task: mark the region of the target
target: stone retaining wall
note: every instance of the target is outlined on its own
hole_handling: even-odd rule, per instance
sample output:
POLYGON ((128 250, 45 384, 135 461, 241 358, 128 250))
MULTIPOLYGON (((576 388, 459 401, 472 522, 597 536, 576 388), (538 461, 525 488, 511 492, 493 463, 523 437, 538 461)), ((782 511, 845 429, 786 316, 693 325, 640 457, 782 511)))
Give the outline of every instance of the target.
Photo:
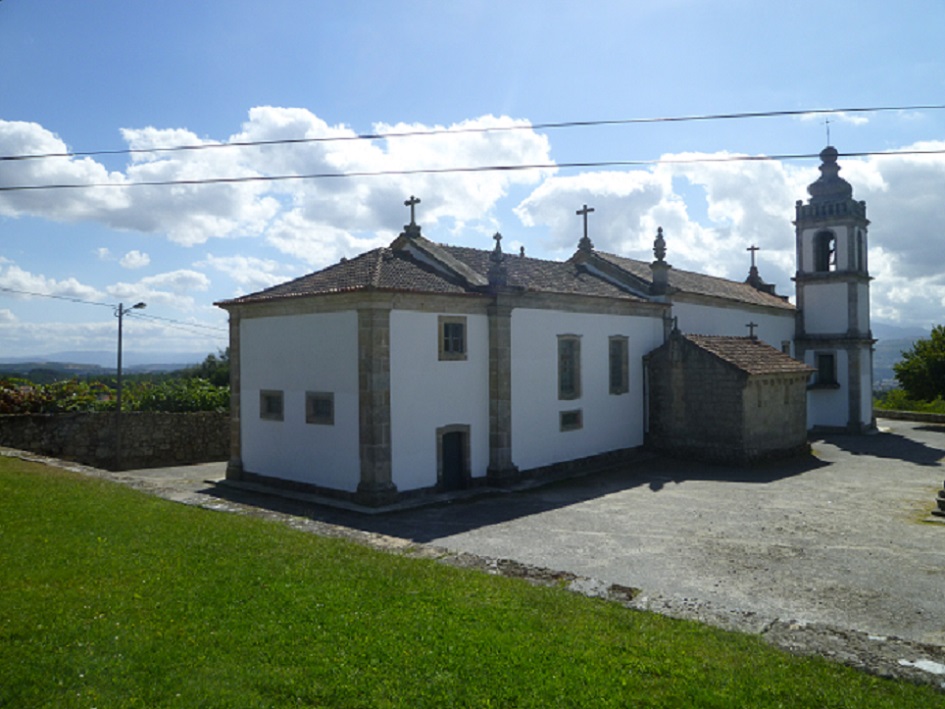
POLYGON ((945 423, 945 414, 904 411, 874 409, 874 413, 877 418, 886 418, 890 419, 934 423, 945 423))
POLYGON ((184 413, 132 412, 121 415, 121 456, 116 455, 115 413, 81 413, 41 415, 0 415, 0 445, 107 469, 126 469, 168 466, 227 460, 229 456, 229 413, 184 413))

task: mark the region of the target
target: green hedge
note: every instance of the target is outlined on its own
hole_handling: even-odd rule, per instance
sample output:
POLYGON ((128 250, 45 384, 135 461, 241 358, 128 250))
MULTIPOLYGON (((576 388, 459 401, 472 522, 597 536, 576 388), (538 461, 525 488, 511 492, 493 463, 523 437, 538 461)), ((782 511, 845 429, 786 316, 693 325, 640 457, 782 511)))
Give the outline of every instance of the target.
MULTIPOLYGON (((15 380, 0 380, 0 414, 51 413, 113 411, 116 407, 116 388, 102 382, 84 382, 77 379, 41 385, 15 380)), ((229 387, 217 386, 202 378, 168 380, 160 382, 132 381, 122 386, 122 411, 151 411, 170 412, 225 411, 229 408, 229 387)))
POLYGON ((874 408, 878 410, 905 411, 910 411, 926 413, 938 413, 945 414, 945 401, 940 395, 931 401, 925 401, 909 398, 907 392, 901 389, 894 389, 874 397, 874 408))

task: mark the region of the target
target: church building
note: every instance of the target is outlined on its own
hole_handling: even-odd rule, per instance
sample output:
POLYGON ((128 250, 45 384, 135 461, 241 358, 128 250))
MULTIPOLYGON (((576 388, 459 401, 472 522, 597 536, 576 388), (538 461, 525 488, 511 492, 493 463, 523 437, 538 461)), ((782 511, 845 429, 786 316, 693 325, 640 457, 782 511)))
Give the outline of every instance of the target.
POLYGON ((662 228, 654 237, 654 261, 646 262, 596 250, 588 233, 589 206, 577 211, 585 228, 572 257, 562 262, 504 253, 499 233, 491 250, 435 244, 424 237, 416 220, 417 198, 409 198, 410 222, 389 246, 375 249, 284 284, 217 304, 229 312, 232 397, 230 478, 307 490, 369 506, 382 506, 407 496, 486 484, 501 485, 567 465, 588 464, 648 445, 672 453, 742 463, 805 450, 808 428, 861 433, 872 429, 872 339, 870 334, 865 203, 853 201, 851 186, 838 175, 837 151, 830 146, 821 153, 821 177, 809 187, 810 201, 796 203, 796 308, 760 278, 754 261, 745 283, 672 268, 662 228), (715 408, 716 427, 695 425, 715 408))

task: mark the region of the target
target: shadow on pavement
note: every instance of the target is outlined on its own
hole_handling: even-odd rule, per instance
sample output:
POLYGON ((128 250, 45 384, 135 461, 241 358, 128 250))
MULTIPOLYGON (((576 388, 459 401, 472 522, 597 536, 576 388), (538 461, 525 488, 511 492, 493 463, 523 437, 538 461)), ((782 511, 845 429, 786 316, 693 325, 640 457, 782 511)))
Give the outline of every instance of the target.
MULTIPOLYGON (((874 435, 827 435, 821 439, 851 454, 898 460, 924 466, 938 466, 945 453, 945 448, 927 444, 897 433, 889 432, 881 432, 874 435)), ((945 428, 933 426, 917 426, 914 430, 940 433, 945 432, 945 428)))
POLYGON ((795 459, 742 468, 697 463, 666 458, 656 458, 525 489, 509 490, 483 488, 481 495, 439 502, 426 506, 368 515, 315 503, 304 499, 249 491, 225 485, 217 485, 201 492, 226 500, 281 513, 304 517, 324 523, 341 525, 363 531, 426 543, 449 536, 546 512, 643 486, 657 493, 667 485, 676 485, 691 481, 713 480, 722 483, 769 483, 829 465, 811 454, 795 459))

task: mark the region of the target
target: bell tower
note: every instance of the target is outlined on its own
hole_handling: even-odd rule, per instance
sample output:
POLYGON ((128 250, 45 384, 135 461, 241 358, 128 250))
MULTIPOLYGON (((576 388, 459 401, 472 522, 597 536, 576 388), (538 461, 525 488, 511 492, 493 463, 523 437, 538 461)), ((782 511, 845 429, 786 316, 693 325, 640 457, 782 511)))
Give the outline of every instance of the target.
POLYGON ((820 177, 807 188, 810 198, 807 204, 797 200, 795 221, 797 270, 795 274, 797 314, 795 345, 796 356, 815 369, 808 393, 808 425, 812 428, 839 432, 864 433, 875 429, 872 405, 872 339, 870 327, 869 277, 867 255, 866 202, 854 200, 852 186, 839 176, 838 151, 829 145, 820 154, 820 177))

